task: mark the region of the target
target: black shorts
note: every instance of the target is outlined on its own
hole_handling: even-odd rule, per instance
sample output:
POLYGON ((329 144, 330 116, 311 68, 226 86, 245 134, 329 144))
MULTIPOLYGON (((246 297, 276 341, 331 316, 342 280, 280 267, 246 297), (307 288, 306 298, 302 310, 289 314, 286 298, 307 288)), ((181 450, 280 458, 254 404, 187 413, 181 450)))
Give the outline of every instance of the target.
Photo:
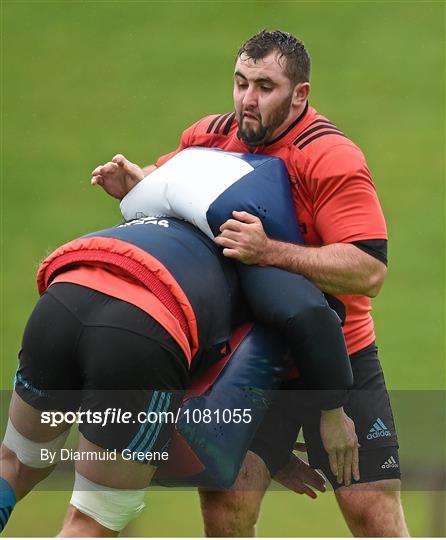
MULTIPOLYGON (((359 452, 360 468, 360 483, 371 482, 383 479, 400 478, 397 436, 391 406, 375 343, 350 356, 355 383, 344 406, 345 412, 354 422, 360 446, 359 452)), ((330 470, 328 456, 323 447, 319 432, 320 418, 320 411, 311 405, 312 397, 311 392, 305 389, 305 385, 301 378, 285 382, 277 392, 272 405, 255 436, 249 449, 262 458, 273 477, 287 462, 299 432, 302 427, 311 467, 322 470, 325 475, 335 489, 340 487, 330 470)))
POLYGON ((167 447, 174 424, 172 419, 181 404, 183 394, 189 383, 189 373, 184 353, 166 330, 148 314, 133 305, 85 287, 68 283, 57 283, 50 287, 37 303, 26 325, 15 383, 15 389, 22 399, 40 411, 86 411, 78 430, 91 442, 105 449, 121 451, 128 448, 133 452, 160 452, 167 447), (121 420, 124 412, 132 413, 125 423, 121 420), (106 424, 102 426, 106 409, 109 409, 106 424), (143 418, 153 411, 148 421, 143 418), (157 413, 172 413, 158 414, 159 422, 155 422, 157 413), (85 415, 90 410, 90 419, 85 415))

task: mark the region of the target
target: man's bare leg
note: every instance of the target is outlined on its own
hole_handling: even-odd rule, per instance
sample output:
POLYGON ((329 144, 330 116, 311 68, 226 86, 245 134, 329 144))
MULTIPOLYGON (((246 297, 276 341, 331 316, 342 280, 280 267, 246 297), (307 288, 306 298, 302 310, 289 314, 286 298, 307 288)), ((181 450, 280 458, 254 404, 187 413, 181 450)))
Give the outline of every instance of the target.
POLYGON ((92 518, 84 514, 70 504, 65 516, 63 528, 57 536, 58 537, 89 537, 98 538, 117 537, 119 533, 118 531, 113 531, 101 525, 92 518))
MULTIPOLYGON (((9 418, 16 430, 24 437, 34 442, 43 443, 51 441, 55 439, 70 427, 66 424, 62 424, 56 427, 52 427, 41 423, 41 412, 29 405, 15 393, 12 394, 9 411, 9 418)), ((0 448, 0 465, 1 477, 7 481, 15 493, 17 501, 21 499, 39 483, 49 475, 54 469, 56 465, 52 465, 44 468, 36 468, 28 466, 21 462, 13 451, 2 444, 0 448)))
POLYGON ((407 527, 401 502, 400 493, 401 484, 400 480, 383 480, 370 483, 357 484, 339 488, 335 493, 338 503, 350 530, 355 537, 410 537, 407 527))
POLYGON ((257 522, 263 497, 271 481, 270 475, 266 466, 261 458, 249 451, 244 461, 234 486, 230 490, 217 492, 200 490, 200 497, 206 537, 250 537, 255 536, 255 526, 257 522))

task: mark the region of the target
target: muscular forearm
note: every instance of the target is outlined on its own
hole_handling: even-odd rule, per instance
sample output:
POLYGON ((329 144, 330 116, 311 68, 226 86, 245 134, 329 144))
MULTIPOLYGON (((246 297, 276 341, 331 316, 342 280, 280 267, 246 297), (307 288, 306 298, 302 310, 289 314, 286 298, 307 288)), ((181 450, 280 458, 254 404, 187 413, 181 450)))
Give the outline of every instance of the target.
POLYGON ((377 296, 385 276, 386 268, 384 264, 353 245, 340 243, 319 247, 310 247, 281 242, 273 240, 268 240, 267 245, 264 251, 265 257, 264 263, 271 266, 276 266, 283 269, 303 275, 309 279, 319 288, 325 292, 332 294, 364 294, 371 297, 377 296))

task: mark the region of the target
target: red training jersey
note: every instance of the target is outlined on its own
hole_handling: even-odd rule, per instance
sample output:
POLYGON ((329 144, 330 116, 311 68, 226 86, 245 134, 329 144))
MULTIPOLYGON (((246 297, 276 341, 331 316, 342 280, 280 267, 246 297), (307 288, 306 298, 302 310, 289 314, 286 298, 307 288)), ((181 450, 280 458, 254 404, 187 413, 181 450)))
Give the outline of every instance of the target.
MULTIPOLYGON (((387 239, 386 225, 373 182, 363 154, 360 149, 341 132, 334 124, 307 105, 302 114, 274 140, 262 146, 250 148, 237 136, 238 126, 234 113, 207 116, 194 124, 183 132, 179 147, 173 152, 159 158, 156 165, 160 166, 180 151, 190 146, 215 147, 234 152, 270 155, 281 158, 286 164, 291 182, 293 199, 300 228, 306 245, 318 247, 335 243, 349 243, 362 240, 387 239)), ((344 332, 349 354, 356 352, 370 344, 375 338, 373 321, 371 315, 371 299, 363 295, 338 295, 346 308, 346 317, 344 332)))

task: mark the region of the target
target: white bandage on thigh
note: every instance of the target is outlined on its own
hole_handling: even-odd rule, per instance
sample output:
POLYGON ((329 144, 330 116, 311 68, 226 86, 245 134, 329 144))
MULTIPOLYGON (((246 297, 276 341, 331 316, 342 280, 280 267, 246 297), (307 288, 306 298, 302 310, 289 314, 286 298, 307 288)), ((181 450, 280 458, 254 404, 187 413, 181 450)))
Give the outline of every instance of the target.
POLYGON ((76 472, 72 497, 70 503, 80 511, 93 519, 103 526, 114 531, 121 531, 142 511, 145 506, 144 502, 145 490, 128 490, 112 488, 97 484, 89 480, 76 472))
POLYGON ((46 468, 60 461, 60 451, 64 446, 70 430, 68 429, 56 438, 47 442, 38 442, 32 441, 20 434, 13 425, 9 418, 3 443, 6 447, 15 453, 20 462, 30 467, 37 468, 46 468))

